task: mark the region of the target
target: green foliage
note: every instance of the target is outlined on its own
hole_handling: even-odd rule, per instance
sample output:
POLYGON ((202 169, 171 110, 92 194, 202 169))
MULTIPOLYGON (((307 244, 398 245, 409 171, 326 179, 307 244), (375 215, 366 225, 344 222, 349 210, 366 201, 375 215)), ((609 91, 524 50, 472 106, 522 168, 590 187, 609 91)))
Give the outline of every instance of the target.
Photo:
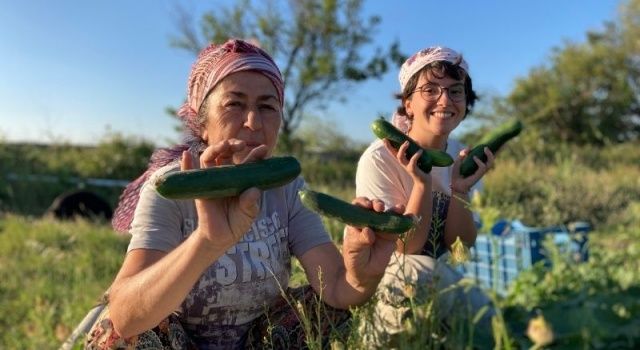
MULTIPOLYGON (((640 280, 637 273, 640 269, 638 257, 640 253, 640 231, 637 225, 632 229, 611 228, 606 231, 590 233, 589 262, 581 264, 568 264, 554 249, 553 245, 546 244, 546 249, 552 252, 552 267, 549 269, 540 264, 529 270, 521 273, 513 285, 503 304, 511 318, 510 323, 513 330, 521 330, 525 328, 527 319, 533 314, 543 314, 553 329, 556 339, 553 348, 572 349, 632 349, 640 345, 640 320, 636 315, 640 314, 640 302, 637 297, 640 292, 640 280)), ((635 217, 636 222, 640 222, 640 217, 635 217)))
POLYGON ((388 69, 389 63, 401 64, 403 56, 398 50, 398 43, 391 44, 386 52, 377 47, 367 59, 362 57, 362 51, 372 43, 375 30, 381 19, 376 16, 362 18, 362 0, 343 0, 257 1, 243 0, 235 3, 234 7, 223 7, 216 5, 216 9, 204 14, 200 23, 199 31, 192 26, 190 16, 183 10, 180 25, 180 37, 173 40, 175 46, 196 53, 208 42, 221 43, 232 37, 242 38, 256 42, 273 56, 281 69, 287 88, 283 122, 283 147, 289 151, 292 133, 297 129, 309 106, 321 106, 344 97, 344 91, 356 83, 373 78, 380 78, 388 69))
POLYGON ((120 179, 128 180, 134 178, 143 171, 154 148, 153 143, 131 137, 127 138, 117 134, 108 135, 95 146, 80 146, 68 144, 51 144, 45 145, 0 143, 0 168, 4 173, 11 172, 22 174, 45 174, 49 175, 120 179))
MULTIPOLYGON (((290 144, 291 148, 287 150, 280 142, 276 154, 293 154, 301 163, 303 176, 308 183, 329 186, 339 190, 346 189, 352 189, 354 185, 357 163, 366 146, 354 142, 345 134, 341 132, 335 123, 314 118, 310 118, 298 131, 290 144)), ((349 202, 353 198, 348 198, 349 202)))
POLYGON ((640 167, 636 164, 612 164, 610 169, 593 169, 573 159, 569 159, 553 164, 545 164, 528 158, 520 159, 504 159, 498 158, 495 169, 484 178, 485 190, 482 197, 484 205, 497 208, 504 218, 518 219, 531 226, 549 226, 580 220, 589 222, 595 226, 607 226, 616 224, 627 207, 640 201, 640 167))
POLYGON ((57 196, 68 191, 81 188, 93 191, 113 205, 122 191, 122 187, 97 187, 86 183, 87 178, 112 179, 128 181, 137 178, 145 169, 155 145, 147 141, 113 134, 107 136, 95 146, 80 146, 68 144, 52 144, 48 145, 0 143, 0 211, 9 211, 32 215, 41 215, 57 196))

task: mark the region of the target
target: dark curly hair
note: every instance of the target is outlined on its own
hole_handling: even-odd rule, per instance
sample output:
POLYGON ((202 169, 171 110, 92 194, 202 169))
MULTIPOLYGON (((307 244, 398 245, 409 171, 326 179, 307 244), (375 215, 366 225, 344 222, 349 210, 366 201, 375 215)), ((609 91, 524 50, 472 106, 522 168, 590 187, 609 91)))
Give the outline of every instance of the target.
POLYGON ((436 61, 429 64, 424 67, 409 79, 404 89, 401 93, 394 95, 397 99, 401 100, 401 104, 397 109, 397 113, 404 116, 408 116, 403 103, 411 96, 416 89, 419 77, 430 72, 434 76, 440 78, 447 76, 457 80, 464 81, 466 100, 466 105, 465 116, 470 113, 475 103, 479 98, 473 89, 472 84, 472 79, 463 68, 458 65, 462 61, 462 57, 460 56, 457 63, 452 63, 448 61, 436 61))

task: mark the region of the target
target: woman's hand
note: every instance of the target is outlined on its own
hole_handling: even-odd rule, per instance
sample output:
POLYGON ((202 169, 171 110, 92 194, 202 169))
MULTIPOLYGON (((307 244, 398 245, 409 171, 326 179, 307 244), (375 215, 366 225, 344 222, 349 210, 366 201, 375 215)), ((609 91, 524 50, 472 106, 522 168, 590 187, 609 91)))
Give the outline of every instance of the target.
MULTIPOLYGON (((237 243, 248 230, 259 212, 259 199, 262 192, 256 188, 251 188, 246 190, 237 197, 214 199, 196 199, 195 203, 198 216, 198 227, 196 231, 215 247, 227 249, 237 243)), ((181 163, 181 170, 187 170, 195 168, 204 168, 223 165, 231 165, 234 154, 243 152, 247 146, 243 140, 230 139, 208 146, 197 160, 187 151, 183 152, 181 163)), ((267 155, 268 149, 264 144, 251 150, 240 163, 252 162, 263 158, 267 155)))
POLYGON ((383 141, 386 148, 395 156, 398 161, 413 179, 414 183, 418 183, 425 184, 430 183, 431 175, 421 170, 418 166, 418 161, 420 157, 424 150, 420 150, 417 152, 408 160, 406 156, 407 154, 406 152, 409 146, 409 142, 405 141, 397 150, 390 144, 388 140, 384 139, 383 141))
MULTIPOLYGON (((353 287, 364 290, 375 289, 387 266, 390 260, 391 255, 396 248, 396 244, 397 234, 387 234, 379 232, 375 232, 371 229, 367 227, 359 228, 347 226, 346 233, 343 244, 343 255, 347 280, 353 287)), ((353 199, 352 203, 368 209, 372 209, 378 212, 384 212, 384 203, 379 200, 369 200, 363 197, 353 199)), ((404 206, 398 205, 393 208, 393 212, 404 213, 404 206)))
POLYGON ((495 157, 488 147, 484 147, 484 152, 487 157, 487 162, 483 163, 478 157, 474 157, 473 161, 477 164, 478 168, 475 173, 465 178, 460 173, 460 167, 463 160, 469 155, 470 149, 466 148, 461 151, 458 157, 454 162, 452 170, 451 187, 452 192, 466 194, 470 191, 471 187, 477 183, 494 165, 495 157))

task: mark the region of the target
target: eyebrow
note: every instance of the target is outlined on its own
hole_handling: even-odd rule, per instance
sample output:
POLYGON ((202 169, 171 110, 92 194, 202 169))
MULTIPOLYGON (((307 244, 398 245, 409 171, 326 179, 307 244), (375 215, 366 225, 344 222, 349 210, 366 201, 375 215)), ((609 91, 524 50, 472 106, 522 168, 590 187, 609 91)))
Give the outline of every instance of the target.
MULTIPOLYGON (((426 83, 421 86, 430 85, 436 85, 441 86, 446 88, 448 87, 442 86, 442 85, 435 82, 429 81, 426 82, 426 83)), ((464 83, 460 81, 457 82, 450 85, 449 86, 449 87, 459 85, 463 85, 464 87, 464 83)))
MULTIPOLYGON (((271 94, 267 94, 265 95, 261 95, 256 98, 260 101, 263 101, 273 99, 277 101, 278 101, 277 97, 275 95, 271 94)), ((247 94, 243 93, 244 92, 233 91, 229 91, 227 94, 242 98, 247 98, 247 94)))

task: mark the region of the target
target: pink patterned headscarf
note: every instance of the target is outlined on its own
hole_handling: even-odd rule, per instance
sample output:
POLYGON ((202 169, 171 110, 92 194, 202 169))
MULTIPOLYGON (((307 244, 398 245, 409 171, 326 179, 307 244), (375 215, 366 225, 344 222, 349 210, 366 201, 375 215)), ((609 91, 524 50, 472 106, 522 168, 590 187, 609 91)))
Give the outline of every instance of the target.
MULTIPOLYGON (((403 92, 408 82, 412 77, 426 66, 437 61, 446 61, 459 66, 469 73, 469 68, 467 63, 460 54, 450 48, 438 46, 434 46, 420 50, 405 61, 401 67, 398 78, 400 83, 401 90, 403 92)), ((411 127, 411 121, 405 116, 395 112, 392 117, 392 123, 402 131, 406 133, 411 127)))
POLYGON ((276 89, 281 107, 284 102, 284 84, 280 71, 271 57, 262 49, 245 41, 237 39, 231 39, 221 45, 212 44, 201 51, 192 67, 188 82, 186 102, 177 112, 185 127, 186 135, 183 143, 169 148, 164 148, 156 150, 151 157, 148 168, 143 174, 125 188, 115 211, 112 221, 113 228, 120 232, 127 232, 130 227, 139 198, 140 189, 154 171, 179 159, 185 149, 195 153, 201 152, 207 146, 201 137, 201 121, 198 121, 198 111, 208 95, 220 81, 229 75, 241 71, 256 71, 267 77, 273 84, 276 89))

